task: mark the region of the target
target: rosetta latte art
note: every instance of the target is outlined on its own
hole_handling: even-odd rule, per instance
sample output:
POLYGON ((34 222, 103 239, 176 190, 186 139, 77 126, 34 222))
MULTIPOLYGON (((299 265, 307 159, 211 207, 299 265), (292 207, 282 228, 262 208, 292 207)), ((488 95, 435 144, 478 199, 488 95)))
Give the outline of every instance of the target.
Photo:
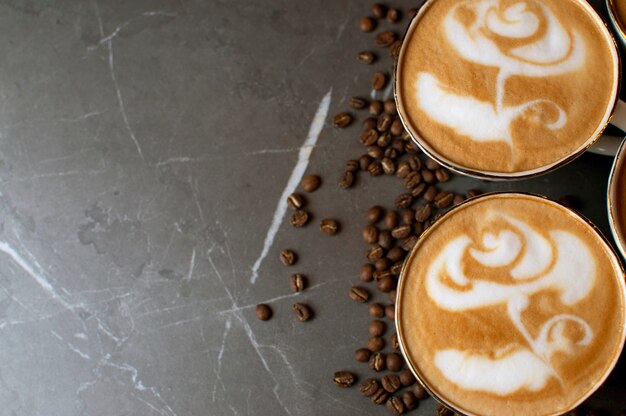
POLYGON ((511 125, 514 120, 525 114, 530 122, 540 123, 552 130, 560 129, 566 125, 568 119, 566 111, 554 102, 540 97, 520 105, 505 106, 504 99, 506 81, 510 76, 545 77, 567 73, 581 67, 585 59, 585 44, 580 34, 565 28, 550 8, 541 2, 530 0, 514 2, 502 0, 466 0, 458 2, 449 12, 442 23, 447 40, 461 57, 470 62, 498 69, 495 103, 483 101, 443 84, 430 72, 419 72, 416 83, 418 104, 430 118, 477 142, 505 142, 513 149, 511 125))
POLYGON ((508 226, 497 233, 486 232, 477 244, 466 235, 461 235, 448 243, 428 268, 426 276, 426 288, 428 295, 440 308, 454 313, 506 305, 509 320, 526 341, 526 345, 512 344, 486 355, 482 352, 444 348, 435 353, 435 365, 449 381, 467 390, 478 390, 500 395, 507 395, 524 388, 533 391, 541 391, 552 377, 560 381, 558 371, 550 364, 554 353, 575 354, 577 348, 583 348, 592 342, 594 335, 590 326, 584 319, 572 314, 559 314, 548 319, 541 327, 535 338, 530 334, 522 319, 522 313, 530 307, 530 296, 546 291, 557 294, 563 305, 573 305, 590 295, 596 279, 596 263, 592 253, 584 241, 568 231, 551 230, 547 239, 526 223, 508 215, 494 212, 492 218, 504 221, 508 226), (466 276, 463 263, 467 255, 487 268, 505 268, 508 272, 504 283, 484 280, 477 276, 466 276), (567 326, 575 326, 583 336, 574 341, 566 335, 567 326))

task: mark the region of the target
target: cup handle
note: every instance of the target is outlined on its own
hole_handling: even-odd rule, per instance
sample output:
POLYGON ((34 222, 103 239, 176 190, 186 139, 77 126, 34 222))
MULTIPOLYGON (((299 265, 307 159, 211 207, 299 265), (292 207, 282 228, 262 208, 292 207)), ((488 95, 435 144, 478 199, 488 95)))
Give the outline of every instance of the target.
MULTIPOLYGON (((589 150, 590 152, 610 156, 615 156, 625 136, 614 136, 602 135, 589 150)), ((616 104, 614 113, 610 121, 611 124, 625 132, 626 132, 626 103, 619 99, 616 104)))

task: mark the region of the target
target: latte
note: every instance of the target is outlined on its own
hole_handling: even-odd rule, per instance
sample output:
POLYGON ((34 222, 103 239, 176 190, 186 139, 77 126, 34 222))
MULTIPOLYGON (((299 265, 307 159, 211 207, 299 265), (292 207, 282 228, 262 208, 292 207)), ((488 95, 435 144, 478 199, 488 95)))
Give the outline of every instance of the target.
POLYGON ((592 144, 607 124, 616 101, 619 79, 619 59, 610 32, 585 0, 431 0, 426 2, 410 25, 404 40, 396 69, 396 95, 400 117, 410 134, 427 153, 453 169, 478 176, 519 177, 546 171, 571 159, 592 144))
POLYGON ((423 234, 407 260, 399 283, 396 320, 402 350, 409 364, 420 380, 440 400, 463 414, 489 416, 559 415, 575 407, 598 388, 615 365, 624 344, 626 314, 624 273, 617 257, 599 233, 581 217, 563 206, 540 197, 513 193, 499 193, 476 198, 450 211, 423 234))

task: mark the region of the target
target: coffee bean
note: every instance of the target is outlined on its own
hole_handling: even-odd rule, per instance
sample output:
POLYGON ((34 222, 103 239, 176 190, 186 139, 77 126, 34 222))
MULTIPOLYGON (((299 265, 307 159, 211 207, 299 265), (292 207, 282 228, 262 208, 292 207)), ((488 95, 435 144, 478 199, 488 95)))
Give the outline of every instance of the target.
POLYGON ((374 395, 379 388, 380 388, 378 383, 375 379, 371 378, 369 378, 362 382, 359 389, 362 395, 366 397, 370 397, 374 395))
MULTIPOLYGON (((385 150, 385 152, 384 156, 388 158, 393 160, 397 159, 399 155, 397 151, 391 147, 387 147, 385 150)), ((390 133, 384 133, 387 135, 390 133)))
POLYGON ((373 18, 368 16, 361 18, 359 25, 361 31, 367 33, 371 32, 375 29, 377 25, 377 21, 373 18))
POLYGON ((433 171, 441 167, 440 164, 433 159, 429 157, 427 159, 426 157, 425 164, 426 168, 432 171, 433 171))
POLYGON ((465 197, 462 195, 456 194, 454 197, 453 201, 453 205, 457 205, 461 203, 465 200, 465 197))
POLYGON ((320 223, 320 230, 324 233, 328 235, 333 235, 337 233, 339 229, 339 225, 337 221, 333 219, 323 219, 320 223))
POLYGON ((438 168, 435 172, 436 179, 440 182, 447 182, 449 181, 451 176, 449 171, 445 168, 441 167, 442 168, 438 168))
POLYGON ((391 261, 393 262, 397 262, 403 260, 405 253, 400 247, 392 247, 387 254, 387 258, 391 261))
POLYGON ((386 318, 392 321, 396 320, 395 319, 395 305, 391 304, 389 304, 385 306, 385 314, 386 318))
POLYGON ((399 276, 401 272, 403 266, 403 262, 402 261, 398 261, 391 266, 390 270, 390 274, 394 276, 399 276))
POLYGON ((297 260, 297 256, 295 252, 289 249, 285 249, 280 252, 279 257, 281 261, 285 266, 289 266, 294 264, 297 260))
POLYGON ((309 219, 309 215, 306 211, 302 209, 297 209, 299 210, 294 211, 290 218, 290 223, 293 227, 300 228, 307 224, 307 223, 309 219))
POLYGON ((404 186, 406 189, 410 189, 414 188, 419 185, 422 180, 422 176, 421 176, 420 172, 412 171, 407 174, 407 175, 404 179, 404 186))
POLYGON ((379 233, 378 228, 374 225, 370 224, 366 226, 365 226, 362 233, 363 239, 366 243, 370 244, 374 244, 378 241, 379 233))
POLYGON ((407 14, 409 18, 409 19, 413 19, 417 14, 418 12, 418 8, 410 8, 407 14))
POLYGON ((340 188, 344 189, 348 189, 352 187, 354 183, 355 177, 353 171, 347 170, 342 175, 340 179, 338 184, 340 188))
POLYGON ((307 305, 300 303, 296 303, 292 305, 292 309, 294 312, 298 320, 303 321, 307 321, 312 317, 312 313, 310 309, 307 305))
POLYGON ((427 187, 426 183, 424 183, 422 182, 415 187, 411 189, 411 194, 416 198, 420 197, 421 196, 425 193, 427 187))
POLYGON ((364 99, 359 97, 351 97, 348 102, 349 106, 354 109, 361 110, 359 109, 364 109, 368 104, 367 100, 364 99))
POLYGON ((401 246, 404 250, 408 252, 411 251, 416 244, 418 239, 415 235, 412 235, 401 241, 401 246))
POLYGON ((350 387, 354 384, 355 380, 355 375, 347 371, 338 371, 334 373, 333 378, 334 383, 339 387, 344 388, 350 387))
POLYGON ((392 122, 393 124, 393 116, 390 115, 386 113, 380 116, 377 123, 377 128, 379 132, 385 132, 390 129, 392 122))
POLYGON ((411 225, 405 224, 403 224, 393 229, 391 233, 392 237, 396 238, 397 239, 402 239, 406 238, 411 234, 412 230, 412 229, 411 225))
POLYGON ((361 268, 359 276, 360 280, 364 282, 368 282, 373 280, 374 267, 370 264, 366 264, 361 267, 361 268))
POLYGON ((392 229, 396 227, 398 224, 398 216, 397 212, 393 211, 388 211, 385 216, 384 220, 385 224, 388 229, 392 229))
MULTIPOLYGON (((391 142, 392 138, 391 134, 389 132, 385 132, 380 135, 378 140, 377 141, 377 145, 382 148, 384 148, 388 146, 391 142)), ((385 149, 385 155, 391 155, 391 151, 394 149, 385 149)), ((395 156, 393 157, 388 157, 391 159, 395 158, 395 156)))
POLYGON ((375 3, 372 7, 372 12, 374 16, 380 19, 385 18, 387 14, 387 7, 379 3, 375 3))
POLYGON ((398 337, 397 333, 394 332, 391 336, 390 339, 390 343, 391 347, 395 350, 399 350, 400 348, 399 344, 398 337))
POLYGON ((290 277, 290 287, 293 292, 301 292, 306 286, 306 279, 302 274, 298 273, 296 273, 290 277))
POLYGON ((387 158, 383 158, 381 162, 382 167, 385 174, 389 175, 393 175, 395 172, 395 164, 392 159, 387 158))
POLYGON ((394 8, 390 8, 387 13, 387 20, 391 23, 396 23, 400 20, 401 16, 400 11, 394 8))
POLYGON ((374 352, 380 351, 384 348, 385 344, 384 338, 380 337, 373 337, 368 340, 367 344, 367 348, 370 350, 374 352))
POLYGON ((371 398, 372 402, 376 404, 382 405, 382 404, 386 403, 387 400, 389 396, 389 393, 381 387, 371 396, 371 398))
POLYGON ((412 155, 408 160, 412 170, 416 171, 416 172, 421 170, 422 168, 422 162, 420 158, 416 155, 412 155))
POLYGON ((262 320, 260 321, 265 321, 269 320, 272 316, 272 311, 270 307, 266 304, 257 304, 255 310, 257 319, 262 320))
POLYGON ((357 60, 362 63, 368 65, 373 64, 376 60, 376 55, 373 53, 369 51, 362 51, 357 54, 357 60))
POLYGON ((374 352, 370 358, 369 363, 370 368, 376 372, 378 372, 383 371, 386 367, 385 355, 386 354, 378 352, 374 352))
POLYGON ((389 279, 392 277, 390 271, 388 270, 376 270, 373 275, 374 281, 379 282, 385 279, 389 279))
POLYGON ((413 388, 412 391, 415 396, 418 400, 424 400, 429 397, 429 395, 425 388, 419 383, 416 383, 413 388))
POLYGON ((390 99, 385 100, 383 104, 383 108, 385 113, 393 116, 397 114, 397 109, 395 101, 393 98, 388 98, 390 99))
POLYGON ((469 198, 471 198, 479 195, 482 193, 478 190, 474 189, 471 189, 466 192, 466 197, 469 198))
POLYGON ((359 362, 368 362, 370 358, 372 353, 369 349, 365 348, 360 348, 355 351, 355 360, 359 362))
POLYGON ((377 123, 377 119, 373 117, 369 117, 365 119, 362 124, 362 132, 364 132, 371 129, 375 129, 377 123))
POLYGON ((454 412, 443 405, 438 403, 436 405, 436 415, 439 416, 453 416, 454 414, 454 412))
POLYGON ((370 208, 369 208, 367 212, 366 219, 367 217, 367 222, 371 224, 374 224, 381 220, 384 214, 384 210, 382 207, 378 206, 374 206, 370 208))
POLYGON ((420 172, 423 181, 428 184, 432 184, 436 183, 437 179, 435 174, 431 171, 427 169, 422 169, 420 172))
POLYGON ((398 40, 396 40, 390 45, 389 50, 389 54, 392 59, 397 60, 399 57, 401 49, 402 43, 402 41, 398 40))
POLYGON ((386 250, 390 249, 393 245, 394 243, 390 231, 386 230, 382 230, 384 231, 379 232, 378 244, 384 249, 386 250))
POLYGON ((370 262, 374 262, 384 256, 384 252, 383 248, 379 245, 375 245, 367 251, 367 257, 370 262))
MULTIPOLYGON (((371 336, 375 337, 379 337, 383 335, 385 331, 386 327, 386 323, 380 320, 372 320, 369 325, 369 332, 371 336)), ((388 362, 387 365, 388 367, 388 362)))
POLYGON ((397 376, 393 374, 389 374, 384 376, 381 380, 381 384, 384 389, 390 393, 394 393, 400 388, 401 384, 398 376, 397 376))
POLYGON ((407 208, 400 213, 400 218, 402 223, 411 225, 415 223, 415 212, 412 208, 407 208))
POLYGON ((413 229, 414 235, 419 236, 421 235, 424 229, 423 223, 416 222, 414 225, 414 231, 413 229))
POLYGON ((375 262, 374 267, 377 271, 382 271, 386 270, 390 267, 391 263, 389 259, 385 257, 383 257, 375 262))
POLYGON ((381 164, 378 161, 374 160, 368 167, 368 171, 370 175, 376 177, 376 176, 380 176, 383 172, 381 164))
MULTIPOLYGON (((388 370, 393 372, 397 372, 400 371, 403 365, 403 360, 401 356, 397 353, 391 352, 393 353, 388 353, 386 357, 386 365, 388 370)), ((399 378, 398 381, 400 381, 399 378)))
POLYGON ((383 31, 385 32, 381 32, 375 37, 374 41, 377 46, 382 47, 388 47, 392 44, 397 40, 397 37, 395 33, 391 31, 383 31))
POLYGON ((352 286, 350 290, 349 295, 352 300, 358 303, 364 303, 368 301, 370 297, 370 296, 369 292, 365 289, 361 287, 356 286, 352 286))
POLYGON ((415 409, 418 405, 418 401, 414 394, 410 391, 405 391, 401 393, 401 398, 406 410, 410 411, 415 409))
POLYGON ((372 88, 375 90, 381 90, 386 86, 387 82, 387 76, 385 73, 381 72, 375 72, 372 77, 371 84, 372 88))
POLYGON ((454 194, 450 192, 446 191, 440 191, 435 197, 434 203, 437 208, 441 209, 449 207, 453 202, 454 198, 454 194))
POLYGON ((396 208, 401 209, 407 208, 412 204, 413 200, 413 196, 409 193, 405 193, 401 194, 397 197, 396 198, 394 202, 396 208))
POLYGON ((395 288, 388 293, 388 296, 390 303, 395 304, 397 300, 397 291, 395 288))
POLYGON ((428 202, 433 202, 435 198, 438 193, 437 189, 433 186, 432 185, 427 188, 422 197, 428 202))
POLYGON ((397 169, 396 174, 399 178, 404 179, 411 173, 411 169, 409 164, 407 161, 403 161, 398 164, 398 168, 397 169))
POLYGON ((400 119, 395 119, 392 123, 390 127, 390 131, 392 135, 397 136, 401 135, 404 129, 403 125, 400 119))
POLYGON ((378 303, 371 303, 368 308, 370 316, 374 318, 382 318, 384 315, 384 307, 382 304, 378 303))
POLYGON ((302 196, 301 195, 296 193, 292 193, 287 199, 287 203, 290 208, 296 210, 296 209, 300 209, 304 204, 304 200, 302 196))
POLYGON ((405 149, 404 142, 401 138, 395 138, 391 145, 394 150, 399 154, 397 155, 401 155, 405 153, 405 149))
POLYGON ((415 377, 410 369, 403 369, 399 376, 402 385, 406 387, 413 385, 416 381, 415 377))
POLYGON ((399 398, 395 396, 392 396, 387 400, 386 407, 389 413, 393 415, 400 415, 404 413, 405 411, 405 407, 403 401, 399 398))
POLYGON ((380 292, 387 293, 394 289, 396 283, 394 279, 390 276, 386 276, 381 278, 380 278, 377 283, 377 287, 380 292))
POLYGON ((348 113, 344 112, 340 112, 334 116, 332 122, 334 127, 339 128, 345 128, 351 124, 353 119, 351 115, 348 113))
MULTIPOLYGON (((376 145, 372 145, 367 148, 367 151, 368 155, 375 159, 379 159, 383 157, 383 151, 380 147, 376 145)), ((381 167, 382 169, 382 164, 381 167)))
POLYGON ((372 159, 369 155, 365 154, 361 156, 360 155, 359 162, 360 168, 362 171, 366 171, 368 170, 369 166, 373 160, 372 159))
POLYGON ((306 192, 313 192, 317 190, 321 184, 321 180, 319 176, 315 175, 307 175, 302 179, 301 183, 302 189, 306 192))
POLYGON ((368 108, 370 114, 374 116, 379 116, 383 111, 383 103, 379 100, 375 100, 370 103, 370 104, 368 108))
POLYGON ((415 211, 415 217, 416 221, 420 222, 424 222, 429 218, 432 213, 432 206, 429 204, 423 204, 419 206, 418 206, 415 211))

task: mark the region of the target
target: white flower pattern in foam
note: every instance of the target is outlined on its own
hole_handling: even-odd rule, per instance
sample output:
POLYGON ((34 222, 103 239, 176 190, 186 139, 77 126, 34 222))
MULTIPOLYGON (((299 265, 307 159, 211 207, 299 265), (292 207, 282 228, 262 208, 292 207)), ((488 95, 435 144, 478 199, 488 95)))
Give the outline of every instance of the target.
POLYGON ((448 41, 463 58, 471 62, 499 69, 496 84, 496 103, 485 102, 459 91, 453 91, 429 72, 419 72, 416 83, 417 99, 423 111, 435 121, 451 128, 477 142, 504 141, 512 148, 513 144, 510 128, 513 121, 531 108, 536 108, 541 105, 551 107, 554 112, 548 115, 542 114, 533 118, 535 122, 542 123, 548 128, 554 130, 562 128, 567 122, 567 113, 553 101, 541 98, 516 106, 504 107, 505 82, 510 76, 545 77, 577 70, 583 63, 586 55, 584 41, 578 32, 569 33, 546 4, 532 0, 520 1, 503 10, 503 20, 497 10, 501 7, 501 0, 464 0, 455 5, 444 18, 443 27, 448 41), (538 4, 546 21, 546 33, 540 40, 511 49, 506 54, 487 33, 503 38, 523 39, 532 37, 540 29, 540 18, 527 8, 530 1, 538 4), (462 7, 472 7, 475 17, 473 24, 467 25, 457 19, 457 11, 462 7), (551 123, 545 118, 554 118, 551 123))
POLYGON ((596 263, 590 250, 581 239, 569 232, 561 230, 549 231, 550 242, 528 224, 508 215, 494 213, 491 218, 501 218, 510 225, 511 229, 503 229, 497 234, 485 233, 482 238, 482 250, 472 247, 473 241, 466 235, 459 236, 448 243, 427 270, 426 287, 428 295, 438 307, 453 312, 487 308, 502 304, 507 304, 508 318, 528 343, 528 347, 516 344, 509 345, 504 352, 496 352, 496 359, 484 354, 454 349, 444 349, 435 353, 435 364, 447 379, 465 389, 486 391, 495 394, 506 395, 523 388, 533 391, 542 390, 551 377, 560 378, 557 372, 550 364, 551 356, 558 351, 573 353, 573 343, 564 333, 567 322, 581 327, 585 335, 574 344, 581 346, 589 345, 593 338, 593 332, 587 322, 575 315, 561 314, 553 317, 542 326, 537 337, 533 338, 524 325, 520 316, 529 306, 529 296, 540 292, 549 291, 559 293, 561 302, 566 305, 572 305, 588 296, 595 282, 596 263), (486 267, 509 267, 510 284, 481 280, 465 274, 462 260, 467 254, 486 267), (464 289, 458 290, 445 283, 445 276, 464 289), (502 377, 506 377, 508 381, 494 383, 502 377))

